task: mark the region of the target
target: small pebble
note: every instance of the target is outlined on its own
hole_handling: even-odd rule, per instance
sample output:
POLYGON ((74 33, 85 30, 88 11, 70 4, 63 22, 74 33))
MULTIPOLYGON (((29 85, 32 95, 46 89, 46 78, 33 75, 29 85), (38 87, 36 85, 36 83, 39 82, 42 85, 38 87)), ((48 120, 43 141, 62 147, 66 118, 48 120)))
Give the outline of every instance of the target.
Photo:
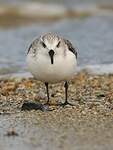
POLYGON ((11 136, 19 136, 19 135, 15 130, 13 127, 12 129, 11 129, 8 131, 7 132, 5 135, 10 137, 11 136))

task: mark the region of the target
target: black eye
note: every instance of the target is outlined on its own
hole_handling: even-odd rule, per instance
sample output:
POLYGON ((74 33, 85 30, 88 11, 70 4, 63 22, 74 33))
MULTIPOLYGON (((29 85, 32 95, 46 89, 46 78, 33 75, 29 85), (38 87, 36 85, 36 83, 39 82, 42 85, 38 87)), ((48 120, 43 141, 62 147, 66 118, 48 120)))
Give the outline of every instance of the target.
POLYGON ((60 40, 56 46, 58 49, 60 45, 60 44, 60 40))
POLYGON ((41 42, 43 47, 46 48, 46 46, 44 42, 41 42))

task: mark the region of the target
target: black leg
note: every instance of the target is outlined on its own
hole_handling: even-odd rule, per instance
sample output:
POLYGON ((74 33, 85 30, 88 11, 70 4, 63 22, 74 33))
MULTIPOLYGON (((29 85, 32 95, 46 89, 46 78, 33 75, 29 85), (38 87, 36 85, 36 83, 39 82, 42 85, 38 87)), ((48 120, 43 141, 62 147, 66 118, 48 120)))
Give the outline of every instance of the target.
POLYGON ((46 81, 45 83, 47 95, 47 99, 48 99, 46 104, 49 104, 49 94, 48 83, 46 81))
POLYGON ((69 105, 74 106, 74 105, 68 102, 68 86, 69 88, 67 80, 64 85, 65 91, 65 101, 62 105, 62 106, 69 105))
POLYGON ((68 99, 68 82, 66 81, 64 85, 65 91, 65 103, 63 104, 67 104, 68 102, 67 97, 68 99))

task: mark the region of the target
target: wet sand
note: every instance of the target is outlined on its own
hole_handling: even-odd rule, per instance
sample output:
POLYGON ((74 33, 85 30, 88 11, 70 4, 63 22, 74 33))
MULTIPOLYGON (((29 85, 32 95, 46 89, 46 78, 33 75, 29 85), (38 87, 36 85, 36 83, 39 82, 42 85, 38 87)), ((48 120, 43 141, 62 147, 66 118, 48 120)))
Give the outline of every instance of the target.
POLYGON ((67 150, 69 149, 76 150, 74 149, 81 150, 104 150, 108 149, 109 150, 113 149, 113 75, 92 75, 85 72, 81 72, 75 76, 75 78, 70 82, 69 93, 69 101, 76 105, 72 107, 70 106, 62 107, 56 104, 64 101, 64 92, 63 83, 58 84, 54 85, 50 85, 51 100, 50 104, 49 109, 44 109, 44 111, 41 110, 21 111, 22 105, 26 102, 32 102, 38 104, 43 104, 47 101, 44 85, 40 82, 32 78, 24 79, 14 78, 16 79, 1 79, 0 82, 0 144, 1 150, 20 150, 18 149, 31 150, 39 149, 43 150, 52 149, 58 150, 57 149, 67 150))

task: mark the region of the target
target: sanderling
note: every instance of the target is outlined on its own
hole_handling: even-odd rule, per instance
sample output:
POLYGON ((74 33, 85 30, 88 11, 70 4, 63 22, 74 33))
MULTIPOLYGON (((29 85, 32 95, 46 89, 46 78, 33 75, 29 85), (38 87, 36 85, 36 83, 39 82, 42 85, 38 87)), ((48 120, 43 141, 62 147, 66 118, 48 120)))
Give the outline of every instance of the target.
POLYGON ((69 104, 71 105, 71 103, 69 103, 67 99, 68 81, 69 80, 74 76, 76 68, 77 62, 77 52, 75 48, 72 45, 70 41, 63 38, 54 33, 48 33, 46 34, 41 36, 35 40, 33 41, 28 50, 27 55, 27 60, 28 68, 34 77, 38 80, 44 82, 46 87, 47 95, 48 101, 47 99, 47 104, 49 104, 49 93, 48 84, 51 83, 57 83, 63 81, 64 81, 65 93, 65 102, 62 104, 63 106, 69 104))

